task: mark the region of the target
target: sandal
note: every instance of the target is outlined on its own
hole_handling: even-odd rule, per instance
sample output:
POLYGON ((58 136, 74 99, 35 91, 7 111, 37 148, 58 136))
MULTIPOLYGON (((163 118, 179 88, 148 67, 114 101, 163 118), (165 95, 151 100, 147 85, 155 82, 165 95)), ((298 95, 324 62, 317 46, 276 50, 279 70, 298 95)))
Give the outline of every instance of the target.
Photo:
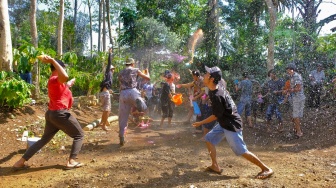
POLYGON ((216 171, 210 167, 208 167, 204 170, 207 172, 215 173, 219 175, 221 175, 223 171, 223 169, 219 170, 221 171, 216 171))
POLYGON ((82 167, 83 165, 84 167, 84 164, 79 162, 77 162, 73 164, 67 164, 66 168, 65 169, 65 170, 69 170, 82 167))
POLYGON ((15 171, 25 170, 31 167, 27 165, 23 165, 25 166, 17 167, 13 166, 12 169, 15 173, 15 171))
POLYGON ((265 179, 270 177, 274 174, 273 170, 267 170, 269 171, 264 171, 257 174, 256 178, 259 179, 265 179))

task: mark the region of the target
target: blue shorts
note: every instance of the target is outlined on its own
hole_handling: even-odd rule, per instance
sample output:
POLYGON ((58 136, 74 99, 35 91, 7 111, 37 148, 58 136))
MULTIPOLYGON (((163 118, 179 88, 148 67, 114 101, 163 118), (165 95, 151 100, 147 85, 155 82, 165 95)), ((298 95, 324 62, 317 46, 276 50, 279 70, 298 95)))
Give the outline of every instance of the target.
POLYGON ((233 152, 238 156, 248 152, 247 146, 246 145, 243 139, 242 131, 234 132, 227 130, 223 128, 217 123, 213 129, 208 133, 206 134, 205 139, 206 141, 212 143, 210 144, 216 145, 225 137, 233 152))

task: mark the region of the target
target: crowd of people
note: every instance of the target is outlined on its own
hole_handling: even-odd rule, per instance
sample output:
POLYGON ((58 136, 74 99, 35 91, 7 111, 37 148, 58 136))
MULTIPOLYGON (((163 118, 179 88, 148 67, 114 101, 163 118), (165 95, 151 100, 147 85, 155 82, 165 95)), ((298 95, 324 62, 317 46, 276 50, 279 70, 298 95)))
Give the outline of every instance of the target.
MULTIPOLYGON (((150 81, 150 75, 147 68, 144 72, 135 67, 135 60, 128 57, 125 63, 125 68, 121 70, 117 76, 120 88, 118 116, 119 132, 119 143, 121 147, 126 143, 125 136, 128 125, 129 115, 137 113, 146 114, 150 116, 158 112, 161 116, 159 127, 163 127, 164 121, 167 117, 169 127, 171 126, 176 104, 172 101, 177 89, 185 88, 187 92, 186 106, 188 113, 184 123, 193 125, 198 132, 202 132, 212 163, 206 170, 214 173, 221 174, 222 170, 217 163, 215 146, 225 137, 235 155, 241 156, 261 168, 261 172, 257 174, 256 178, 263 179, 268 178, 273 174, 273 170, 264 164, 258 157, 248 150, 242 136, 243 124, 250 128, 256 127, 256 114, 265 108, 264 116, 266 120, 265 128, 270 132, 272 116, 274 115, 278 121, 277 128, 280 132, 283 131, 283 120, 280 105, 290 101, 292 108, 292 119, 296 138, 302 137, 303 133, 300 122, 302 118, 305 105, 305 97, 302 77, 297 71, 295 64, 289 63, 286 67, 287 80, 278 77, 279 73, 273 69, 268 71, 268 81, 261 85, 247 72, 243 72, 241 80, 234 80, 234 91, 241 93, 236 105, 227 88, 227 84, 222 76, 221 70, 217 67, 210 68, 205 66, 206 73, 202 75, 198 70, 190 70, 192 82, 175 85, 176 75, 171 70, 166 70, 162 75, 163 80, 158 87, 150 81), (245 116, 246 123, 243 123, 243 111, 245 116), (195 122, 191 119, 196 116, 195 122)), ((73 138, 73 144, 66 167, 69 169, 81 167, 82 163, 76 161, 77 155, 82 147, 84 132, 76 119, 69 111, 72 105, 72 94, 69 88, 74 84, 74 80, 68 81, 69 77, 65 70, 65 64, 61 61, 45 55, 40 61, 50 64, 52 72, 48 82, 49 107, 45 115, 46 125, 42 138, 29 148, 19 161, 14 164, 13 169, 19 169, 26 168, 25 162, 29 160, 32 156, 51 140, 60 129, 73 138)), ((109 131, 108 117, 111 110, 111 99, 110 94, 112 90, 114 67, 112 63, 114 52, 110 49, 104 78, 100 85, 100 98, 102 109, 101 121, 98 126, 105 131, 109 131)), ((309 105, 317 107, 320 105, 320 93, 325 77, 322 67, 319 63, 316 70, 312 71, 309 77, 310 81, 309 96, 311 100, 309 105)))

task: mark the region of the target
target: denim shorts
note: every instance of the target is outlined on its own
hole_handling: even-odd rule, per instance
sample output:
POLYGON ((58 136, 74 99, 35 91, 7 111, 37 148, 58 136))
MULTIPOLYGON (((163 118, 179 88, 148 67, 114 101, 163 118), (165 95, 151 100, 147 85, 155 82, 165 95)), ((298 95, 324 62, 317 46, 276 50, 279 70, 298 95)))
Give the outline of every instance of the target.
POLYGON ((217 123, 213 129, 208 133, 206 134, 205 139, 206 141, 212 143, 210 144, 216 145, 225 137, 233 152, 238 156, 248 152, 247 146, 246 145, 243 139, 242 131, 234 132, 227 130, 223 128, 217 123))

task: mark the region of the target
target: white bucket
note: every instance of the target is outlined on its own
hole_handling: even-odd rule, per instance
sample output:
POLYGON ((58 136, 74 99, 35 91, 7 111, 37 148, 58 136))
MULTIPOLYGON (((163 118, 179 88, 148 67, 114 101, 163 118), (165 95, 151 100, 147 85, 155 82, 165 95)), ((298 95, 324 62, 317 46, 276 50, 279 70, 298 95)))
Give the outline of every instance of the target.
POLYGON ((27 141, 27 148, 31 147, 31 146, 37 142, 37 141, 41 139, 42 138, 36 137, 30 137, 32 138, 28 138, 27 141))

